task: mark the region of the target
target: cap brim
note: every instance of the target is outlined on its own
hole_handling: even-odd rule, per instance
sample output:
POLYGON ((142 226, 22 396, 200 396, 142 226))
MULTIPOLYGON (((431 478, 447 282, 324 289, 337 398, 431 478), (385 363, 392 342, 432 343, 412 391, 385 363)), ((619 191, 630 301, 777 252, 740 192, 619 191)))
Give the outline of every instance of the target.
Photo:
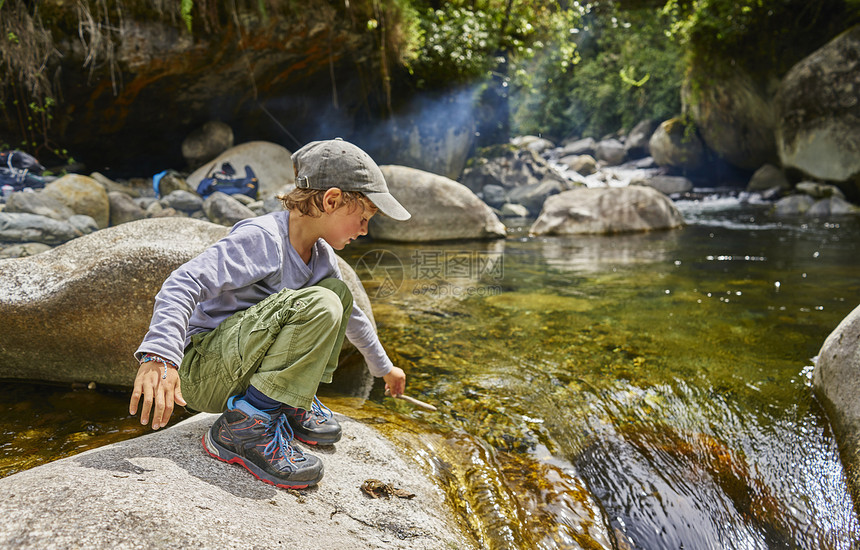
POLYGON ((374 192, 365 192, 364 195, 385 215, 395 220, 402 221, 410 219, 411 215, 390 193, 374 192))

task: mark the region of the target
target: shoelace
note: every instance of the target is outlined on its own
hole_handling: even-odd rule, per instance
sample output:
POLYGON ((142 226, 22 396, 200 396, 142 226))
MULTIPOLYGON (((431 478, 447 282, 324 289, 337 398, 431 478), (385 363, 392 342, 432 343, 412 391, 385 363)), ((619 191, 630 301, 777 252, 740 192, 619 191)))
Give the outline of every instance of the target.
POLYGON ((313 413, 317 418, 317 423, 322 423, 326 422, 329 418, 333 417, 332 411, 326 406, 321 403, 316 396, 314 396, 311 409, 313 413))
POLYGON ((274 434, 272 439, 263 450, 266 455, 276 452, 280 452, 282 457, 286 460, 292 463, 300 462, 306 460, 302 451, 290 444, 294 436, 293 432, 288 423, 284 415, 279 415, 273 424, 274 428, 274 434))

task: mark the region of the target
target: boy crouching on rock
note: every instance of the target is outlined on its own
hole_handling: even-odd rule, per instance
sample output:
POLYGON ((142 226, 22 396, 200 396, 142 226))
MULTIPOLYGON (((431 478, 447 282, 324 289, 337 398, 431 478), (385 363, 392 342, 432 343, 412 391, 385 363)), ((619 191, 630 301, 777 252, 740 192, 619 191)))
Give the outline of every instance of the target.
POLYGON ((173 272, 157 294, 149 331, 134 356, 141 362, 130 401, 130 413, 135 415, 142 398, 141 423, 147 424, 153 405, 152 429, 167 425, 175 403, 200 411, 222 413, 202 440, 206 451, 218 460, 241 464, 262 481, 281 487, 300 488, 318 483, 323 475, 322 461, 290 444, 293 436, 308 444, 333 444, 341 438, 341 427, 315 395, 320 382, 331 382, 345 334, 362 353, 372 374, 383 377, 390 392, 397 397, 405 390, 405 373, 388 359, 367 316, 356 306, 339 270, 334 252, 367 232, 368 220, 378 211, 398 221, 411 216, 389 192, 380 169, 364 150, 338 139, 309 143, 291 156, 296 172, 296 189, 281 198, 287 210, 238 222, 227 236, 173 272))

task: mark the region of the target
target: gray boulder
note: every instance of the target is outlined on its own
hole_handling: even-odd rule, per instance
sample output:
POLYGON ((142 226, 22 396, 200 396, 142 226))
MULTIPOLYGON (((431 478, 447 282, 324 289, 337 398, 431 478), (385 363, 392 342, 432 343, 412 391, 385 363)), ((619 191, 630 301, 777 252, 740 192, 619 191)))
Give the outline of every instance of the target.
POLYGON ((524 205, 510 203, 506 203, 501 206, 500 211, 501 216, 508 218, 509 217, 526 217, 530 214, 528 210, 524 205))
POLYGON ((705 151, 701 141, 696 135, 687 133, 683 121, 678 118, 673 118, 662 123, 653 134, 649 142, 649 148, 654 161, 660 166, 692 171, 700 167, 704 159, 705 151))
POLYGON ((166 208, 171 208, 185 212, 192 212, 203 209, 203 199, 195 193, 182 190, 175 190, 164 196, 160 200, 161 205, 166 208))
POLYGON ((840 454, 847 463, 846 468, 849 487, 855 502, 860 502, 860 401, 858 397, 860 393, 860 305, 846 317, 826 339, 819 352, 813 373, 812 381, 816 394, 821 400, 839 442, 840 454))
POLYGON ((669 198, 655 189, 639 186, 612 188, 581 188, 563 192, 547 199, 542 212, 530 229, 532 235, 607 234, 677 228, 685 224, 682 216, 669 198))
POLYGON ((145 196, 155 195, 151 185, 151 179, 148 178, 143 180, 136 178, 125 183, 119 183, 98 172, 91 172, 90 177, 103 186, 108 193, 113 192, 118 192, 126 194, 136 199, 145 196), (143 185, 130 183, 133 182, 145 182, 143 185))
POLYGON ((23 243, 6 246, 0 246, 0 259, 20 258, 32 256, 52 249, 51 246, 41 243, 23 243))
POLYGON ((381 168, 390 191, 412 215, 410 220, 398 221, 378 215, 371 219, 369 233, 373 238, 396 241, 415 242, 462 239, 489 239, 502 238, 507 234, 504 226, 490 208, 465 186, 442 176, 403 166, 386 165, 381 168))
POLYGON ((799 183, 795 187, 796 191, 810 196, 817 199, 836 197, 842 199, 846 197, 839 188, 833 185, 823 184, 815 182, 804 181, 799 183))
POLYGON ((860 213, 860 208, 848 202, 843 198, 836 196, 825 198, 816 201, 805 213, 806 217, 827 218, 833 216, 850 215, 860 213))
POLYGON ((93 218, 101 229, 109 226, 110 206, 106 188, 93 179, 87 176, 75 174, 68 174, 46 185, 42 192, 56 199, 64 204, 77 214, 87 215, 93 218))
POLYGON ((262 200, 287 191, 294 187, 295 174, 291 159, 291 152, 278 144, 260 141, 254 141, 241 144, 227 150, 202 166, 189 175, 186 181, 190 188, 196 190, 202 179, 206 177, 213 167, 217 169, 225 162, 230 162, 240 176, 245 174, 245 166, 252 166, 259 183, 257 198, 262 200))
POLYGON ((110 207, 110 225, 113 226, 129 222, 146 218, 146 213, 128 194, 121 192, 109 191, 108 195, 110 207))
POLYGON ((200 440, 218 415, 199 414, 167 429, 72 456, 0 479, 4 497, 0 502, 0 546, 7 548, 293 548, 356 549, 369 548, 446 550, 475 548, 466 535, 455 527, 457 523, 443 493, 425 473, 424 464, 369 425, 337 414, 345 435, 336 446, 314 452, 323 462, 326 476, 315 489, 301 492, 282 490, 258 481, 244 468, 212 459, 202 450, 200 440), (367 479, 377 479, 413 494, 415 498, 368 498, 360 488, 367 479))
POLYGON ((28 213, 51 218, 60 221, 64 221, 76 213, 73 210, 57 199, 47 194, 40 192, 22 192, 18 191, 11 194, 7 200, 5 207, 3 211, 7 213, 28 213))
POLYGON ((765 164, 755 171, 747 185, 746 190, 750 192, 761 192, 775 189, 781 192, 792 189, 790 183, 781 169, 771 164, 765 164))
POLYGON ((195 169, 216 157, 234 145, 234 136, 232 128, 226 123, 219 121, 209 121, 190 133, 182 143, 181 149, 183 156, 191 169, 195 169))
POLYGON ((598 169, 596 160, 590 155, 570 155, 561 158, 559 162, 564 165, 570 170, 572 170, 583 176, 587 176, 595 173, 598 169))
POLYGON ((80 232, 80 235, 87 235, 99 230, 99 229, 94 219, 89 216, 81 214, 75 214, 68 218, 67 222, 80 232))
POLYGON ((560 156, 565 157, 563 156, 579 155, 591 155, 595 154, 596 142, 592 137, 587 137, 567 143, 563 146, 560 156))
POLYGON ((164 197, 169 195, 175 191, 181 191, 196 194, 196 187, 192 188, 188 183, 186 179, 177 172, 173 170, 168 170, 166 174, 164 174, 158 182, 158 195, 164 197))
POLYGON ((860 195, 860 141, 854 137, 860 134, 860 72, 856 62, 860 54, 860 24, 839 36, 794 66, 781 81, 776 100, 778 119, 776 138, 779 156, 784 166, 794 168, 815 179, 845 183, 846 191, 852 191, 851 195, 860 195))
POLYGON ((775 87, 776 82, 760 85, 761 75, 752 76, 733 65, 723 64, 719 78, 715 77, 711 68, 692 67, 682 88, 682 101, 686 110, 690 115, 706 145, 729 163, 742 169, 752 170, 766 163, 775 163, 777 158, 774 130, 776 126, 772 96, 768 89, 775 87), (707 82, 707 85, 690 85, 694 81, 707 82), (706 69, 708 74, 700 74, 706 69))
POLYGON ((631 180, 630 185, 640 185, 653 188, 667 195, 680 194, 685 193, 693 189, 693 185, 692 181, 685 177, 675 176, 655 175, 655 176, 644 178, 638 178, 631 180))
POLYGON ((626 157, 626 150, 624 145, 616 139, 607 139, 599 142, 595 149, 595 155, 597 159, 607 165, 614 166, 622 164, 626 157))
POLYGON ((557 194, 569 188, 569 186, 553 180, 550 181, 517 187, 511 190, 508 194, 508 201, 525 206, 531 214, 537 216, 540 212, 547 198, 557 194))
POLYGON ((79 237, 82 233, 66 221, 60 221, 49 217, 26 213, 12 213, 0 212, 0 242, 14 242, 18 243, 35 242, 50 245, 58 245, 79 237))
POLYGON ((650 138, 657 127, 656 121, 650 120, 645 120, 640 122, 632 129, 624 143, 627 158, 633 159, 645 157, 650 155, 649 142, 650 138))
POLYGON ((519 148, 525 148, 530 150, 537 154, 540 154, 549 149, 551 149, 556 146, 549 140, 535 135, 527 135, 523 136, 517 136, 511 139, 511 144, 519 148))
POLYGON ((501 185, 489 184, 484 186, 481 192, 484 202, 493 207, 499 207, 506 202, 506 194, 505 190, 501 185))
POLYGON ((474 192, 479 192, 487 185, 497 185, 509 190, 517 187, 538 184, 547 181, 555 181, 561 183, 566 183, 564 177, 559 173, 544 159, 529 149, 503 149, 500 154, 487 158, 479 158, 474 161, 473 165, 465 170, 461 179, 462 184, 474 192))
MULTIPOLYGON (((0 333, 0 378, 72 382, 89 382, 130 387, 138 368, 132 356, 147 330, 153 309, 155 294, 172 271, 227 234, 227 228, 213 223, 185 218, 165 218, 134 221, 85 236, 33 257, 0 261, 0 314, 5 328, 0 333)), ((357 276, 349 265, 340 260, 339 267, 358 305, 373 319, 369 301, 357 276)), ((336 372, 336 379, 355 375, 346 386, 369 391, 370 374, 363 368, 336 372)))
POLYGON ((171 271, 226 234, 226 228, 209 223, 175 218, 140 220, 105 229, 74 240, 37 256, 0 262, 0 314, 7 329, 0 331, 0 377, 65 382, 94 382, 129 387, 137 370, 132 354, 148 329, 155 294, 171 271))
POLYGON ((220 192, 215 192, 208 197, 203 201, 202 208, 209 220, 220 225, 231 226, 237 222, 244 219, 251 218, 256 216, 255 212, 231 196, 220 192))
POLYGON ((815 202, 814 198, 808 195, 802 194, 794 194, 782 198, 775 203, 772 210, 773 214, 780 217, 798 217, 804 215, 812 206, 815 202))

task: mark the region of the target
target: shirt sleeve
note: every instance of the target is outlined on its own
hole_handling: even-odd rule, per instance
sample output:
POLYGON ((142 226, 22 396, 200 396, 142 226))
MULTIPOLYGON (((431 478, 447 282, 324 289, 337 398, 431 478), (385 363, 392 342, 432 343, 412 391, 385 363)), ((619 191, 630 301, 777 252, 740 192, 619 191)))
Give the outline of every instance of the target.
MULTIPOLYGON (((366 361, 368 369, 373 376, 382 377, 388 374, 394 366, 383 347, 374 326, 368 317, 354 302, 352 312, 347 324, 346 337, 360 352, 366 361)), ((337 278, 343 280, 343 276, 337 264, 335 255, 331 251, 331 258, 334 274, 337 278)))
POLYGON ((148 332, 134 355, 139 360, 146 353, 156 354, 179 365, 182 360, 189 321, 196 305, 227 290, 245 287, 278 271, 280 267, 282 254, 276 239, 270 238, 264 229, 253 225, 247 225, 235 230, 199 255, 173 271, 163 284, 155 299, 154 311, 148 332))

